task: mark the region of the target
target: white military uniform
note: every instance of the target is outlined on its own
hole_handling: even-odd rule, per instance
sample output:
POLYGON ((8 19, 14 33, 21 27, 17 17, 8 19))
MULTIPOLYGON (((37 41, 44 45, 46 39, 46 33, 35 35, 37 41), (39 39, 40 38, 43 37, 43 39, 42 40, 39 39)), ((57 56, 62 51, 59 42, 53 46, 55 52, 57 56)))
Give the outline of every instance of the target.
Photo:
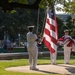
MULTIPOLYGON (((70 41, 66 41, 68 42, 64 43, 64 63, 67 64, 68 64, 70 59, 71 49, 73 47, 69 47, 66 45, 68 45, 70 41)), ((67 35, 65 35, 64 39, 70 37, 71 39, 71 36, 67 35)))
POLYGON ((29 57, 30 69, 35 69, 37 64, 37 60, 38 54, 37 42, 35 40, 37 39, 37 35, 32 33, 33 32, 28 32, 27 35, 27 44, 28 42, 27 47, 29 55, 29 57))
POLYGON ((56 53, 52 53, 50 52, 51 64, 54 65, 56 64, 57 52, 57 48, 55 52, 56 53))

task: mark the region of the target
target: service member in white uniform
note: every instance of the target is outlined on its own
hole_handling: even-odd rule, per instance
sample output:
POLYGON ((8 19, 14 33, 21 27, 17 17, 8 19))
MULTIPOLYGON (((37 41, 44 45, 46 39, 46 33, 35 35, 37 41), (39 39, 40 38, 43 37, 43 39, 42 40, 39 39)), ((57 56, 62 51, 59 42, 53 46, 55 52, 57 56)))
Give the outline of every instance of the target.
POLYGON ((52 65, 56 65, 56 61, 57 55, 57 48, 55 52, 56 53, 52 53, 50 52, 51 64, 52 65))
POLYGON ((29 32, 27 34, 27 44, 28 42, 27 47, 29 55, 29 60, 30 66, 30 70, 39 70, 36 68, 37 62, 38 54, 37 41, 38 41, 37 36, 38 35, 34 34, 33 33, 34 26, 28 26, 29 32))
POLYGON ((67 40, 64 42, 64 62, 65 64, 69 64, 70 56, 71 52, 71 48, 73 47, 69 47, 67 46, 69 43, 71 41, 65 38, 71 38, 73 37, 69 36, 69 30, 65 30, 64 33, 65 33, 64 38, 65 39, 67 40))

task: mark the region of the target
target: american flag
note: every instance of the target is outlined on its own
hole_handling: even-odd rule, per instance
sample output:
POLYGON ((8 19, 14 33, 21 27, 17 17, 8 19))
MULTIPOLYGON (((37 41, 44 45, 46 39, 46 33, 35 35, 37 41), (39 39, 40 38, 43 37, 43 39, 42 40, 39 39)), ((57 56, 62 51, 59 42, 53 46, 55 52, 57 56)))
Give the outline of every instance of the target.
POLYGON ((54 53, 57 49, 57 45, 58 33, 58 29, 56 19, 54 8, 53 10, 49 10, 48 8, 47 12, 46 25, 45 24, 43 39, 44 37, 43 41, 44 39, 44 43, 50 51, 52 53, 54 53))

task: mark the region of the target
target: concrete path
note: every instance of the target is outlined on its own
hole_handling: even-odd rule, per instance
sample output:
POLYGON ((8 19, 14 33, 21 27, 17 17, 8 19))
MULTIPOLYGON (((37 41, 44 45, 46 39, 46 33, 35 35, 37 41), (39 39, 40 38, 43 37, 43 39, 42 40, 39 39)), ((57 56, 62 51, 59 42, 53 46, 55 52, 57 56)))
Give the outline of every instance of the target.
POLYGON ((39 65, 36 67, 40 70, 37 71, 31 70, 30 71, 29 66, 23 66, 13 67, 7 68, 4 70, 17 72, 32 73, 43 73, 50 74, 48 73, 59 74, 75 74, 75 65, 69 65, 63 64, 59 64, 57 65, 39 65))

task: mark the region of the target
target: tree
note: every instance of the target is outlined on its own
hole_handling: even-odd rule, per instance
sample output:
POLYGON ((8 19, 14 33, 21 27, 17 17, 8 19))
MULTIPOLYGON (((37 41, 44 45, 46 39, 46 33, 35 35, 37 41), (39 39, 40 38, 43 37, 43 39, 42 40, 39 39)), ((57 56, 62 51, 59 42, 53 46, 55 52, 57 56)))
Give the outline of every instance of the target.
MULTIPOLYGON (((11 11, 9 10, 12 10, 14 8, 23 8, 32 9, 36 9, 36 11, 39 7, 39 4, 41 0, 36 0, 33 4, 29 4, 32 2, 30 0, 26 1, 28 0, 23 1, 25 0, 1 0, 0 5, 6 13, 7 10, 11 11)), ((35 0, 31 0, 33 1, 35 0)))
POLYGON ((1 8, 0 11, 0 39, 3 39, 4 33, 5 32, 7 32, 11 39, 13 38, 17 39, 15 38, 19 38, 18 37, 19 32, 23 37, 24 39, 26 36, 26 32, 27 34, 28 30, 27 26, 30 25, 35 25, 36 27, 37 23, 37 10, 31 10, 25 9, 27 10, 23 9, 17 8, 19 9, 14 9, 17 11, 13 13, 7 12, 6 13, 2 12, 1 8))
POLYGON ((63 20, 61 18, 57 17, 56 20, 57 18, 58 30, 58 34, 59 32, 58 36, 59 38, 63 36, 64 34, 63 30, 64 32, 64 28, 62 27, 64 27, 63 20), (61 35, 61 33, 62 33, 62 34, 61 35))
POLYGON ((60 10, 60 9, 66 12, 67 13, 71 14, 75 14, 75 0, 64 0, 64 4, 60 3, 62 6, 63 4, 63 8, 61 7, 59 8, 58 6, 58 10, 60 10))
POLYGON ((0 7, 2 7, 4 11, 10 10, 9 11, 15 8, 23 8, 32 9, 36 9, 36 10, 40 7, 41 8, 45 8, 48 4, 51 8, 51 6, 59 4, 63 5, 63 9, 62 7, 57 7, 57 10, 62 10, 68 13, 75 14, 75 9, 74 11, 75 7, 75 0, 0 0, 1 2, 0 3, 0 7))
POLYGON ((44 8, 48 5, 51 7, 51 6, 61 3, 59 4, 63 3, 64 4, 64 2, 63 2, 64 0, 1 0, 0 5, 3 9, 5 11, 9 10, 9 11, 13 9, 14 8, 23 8, 32 9, 36 9, 36 11, 39 7, 44 8))
MULTIPOLYGON (((6 1, 6 4, 5 5, 2 5, 3 9, 1 10, 0 8, 0 39, 1 39, 1 36, 3 38, 4 35, 4 32, 8 32, 9 36, 11 36, 11 38, 17 38, 19 33, 22 34, 22 35, 25 38, 26 37, 26 34, 28 30, 27 30, 27 27, 28 25, 35 25, 35 32, 36 32, 36 26, 37 26, 37 16, 38 16, 38 12, 37 12, 38 10, 35 10, 34 7, 30 7, 32 5, 32 6, 35 6, 35 4, 37 4, 36 8, 37 6, 40 7, 40 14, 39 14, 40 18, 39 18, 39 29, 38 30, 39 30, 39 32, 42 32, 42 26, 43 26, 44 17, 45 17, 45 12, 44 12, 47 5, 46 0, 40 0, 40 1, 38 0, 40 2, 40 4, 38 2, 36 2, 37 0, 2 0, 2 2, 4 2, 5 3, 4 1, 6 1), (15 5, 15 9, 13 5, 11 5, 13 3, 14 4, 17 3, 19 5, 20 4, 24 6, 26 5, 27 7, 24 7, 24 8, 27 8, 28 7, 29 9, 18 8, 18 6, 15 5), (5 13, 2 10, 6 11, 9 10, 9 8, 8 7, 9 5, 11 5, 10 7, 10 10, 12 10, 11 12, 8 11, 8 12, 5 13), (30 9, 33 8, 34 10, 30 9), (8 6, 7 6, 7 3, 8 3, 8 6), (11 7, 13 8, 11 9, 11 7), (14 9, 13 11, 12 9, 14 9), (5 7, 7 7, 5 8, 5 7), (41 2, 40 1, 41 1, 41 2), (39 6, 38 6, 39 5, 39 6)), ((63 21, 60 18, 57 18, 58 24, 60 30, 59 30, 59 33, 60 34, 59 37, 61 37, 63 35, 63 28, 65 28, 65 26, 63 25, 63 21), (62 33, 62 34, 61 33, 62 33)), ((49 4, 50 7, 53 5, 55 5, 59 3, 61 4, 62 3, 62 0, 54 0, 54 1, 53 0, 47 0, 49 4)), ((0 6, 1 6, 1 3, 0 3, 0 6)), ((19 7, 21 7, 20 5, 19 7)), ((72 32, 71 34, 73 34, 72 32)), ((63 2, 64 3, 64 2, 63 2)), ((37 8, 38 9, 38 8, 37 8)), ((74 32, 74 31, 73 31, 74 32)))
POLYGON ((63 10, 66 12, 73 14, 75 14, 75 0, 68 0, 70 1, 65 1, 65 4, 63 10))
POLYGON ((67 23, 65 27, 70 31, 70 35, 74 38, 75 38, 75 24, 73 24, 72 19, 72 18, 70 15, 66 21, 67 23))

